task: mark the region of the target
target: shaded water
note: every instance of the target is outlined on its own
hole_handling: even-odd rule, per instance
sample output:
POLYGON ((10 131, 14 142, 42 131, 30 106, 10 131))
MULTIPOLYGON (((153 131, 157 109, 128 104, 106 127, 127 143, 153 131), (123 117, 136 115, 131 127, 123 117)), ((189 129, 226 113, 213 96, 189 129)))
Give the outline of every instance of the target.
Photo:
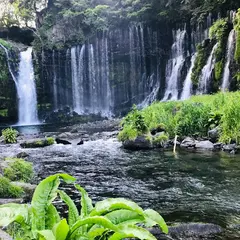
MULTIPOLYGON (((95 201, 108 197, 124 197, 132 199, 145 208, 149 207, 153 208, 162 213, 166 220, 173 223, 178 222, 200 222, 215 223, 221 226, 225 229, 235 226, 235 220, 240 218, 240 173, 239 156, 232 156, 215 153, 198 153, 180 152, 175 156, 171 151, 167 152, 162 152, 158 150, 133 152, 122 149, 120 143, 115 139, 84 142, 84 145, 78 146, 76 144, 63 146, 64 145, 53 145, 40 150, 36 149, 24 149, 29 155, 34 164, 39 180, 51 174, 58 172, 64 172, 69 173, 76 177, 81 185, 86 188, 90 195, 95 201)), ((7 147, 0 144, 0 156, 10 156, 22 151, 21 147, 17 148, 7 147)), ((234 228, 233 232, 237 237, 219 238, 220 239, 239 239, 240 233, 238 236, 234 228)))

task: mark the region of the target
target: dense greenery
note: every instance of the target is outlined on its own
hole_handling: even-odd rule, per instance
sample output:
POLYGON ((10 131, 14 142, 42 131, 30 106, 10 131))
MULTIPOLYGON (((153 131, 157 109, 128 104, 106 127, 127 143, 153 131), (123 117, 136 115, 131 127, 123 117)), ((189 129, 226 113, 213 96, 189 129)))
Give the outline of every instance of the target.
POLYGON ((209 34, 211 40, 215 40, 217 43, 217 47, 214 53, 215 57, 215 64, 214 68, 215 76, 215 80, 213 88, 214 90, 218 90, 217 89, 221 80, 224 68, 224 64, 226 48, 227 43, 228 29, 228 24, 227 19, 219 19, 211 26, 209 34))
POLYGON ((16 143, 17 141, 17 139, 18 131, 12 128, 7 128, 3 130, 2 131, 2 135, 4 138, 5 143, 16 143))
POLYGON ((210 49, 212 46, 213 45, 208 42, 204 42, 202 43, 197 45, 197 53, 196 58, 194 64, 193 71, 192 69, 191 79, 194 87, 195 89, 198 85, 202 70, 206 63, 211 50, 210 49))
MULTIPOLYGON (((219 126, 220 130, 220 136, 219 141, 226 143, 232 142, 240 143, 240 106, 239 102, 240 96, 240 92, 236 92, 232 93, 220 93, 213 95, 192 96, 189 100, 183 101, 156 102, 139 112, 144 120, 144 123, 150 130, 155 128, 160 124, 164 124, 166 133, 172 138, 176 135, 179 135, 181 139, 185 136, 207 136, 209 130, 215 127, 219 126)), ((123 121, 124 124, 123 129, 119 134, 120 140, 133 139, 134 123, 134 115, 131 111, 123 121), (131 122, 127 121, 130 115, 131 119, 131 122), (124 131, 124 138, 121 137, 124 131)), ((135 130, 136 135, 142 134, 136 131, 135 130)))
POLYGON ((33 168, 32 163, 28 162, 27 162, 23 159, 19 158, 8 158, 7 160, 9 163, 7 167, 3 169, 4 176, 12 181, 19 181, 28 182, 32 179, 33 175, 33 168))
POLYGON ((144 210, 132 201, 121 198, 106 199, 96 203, 94 207, 91 200, 85 190, 80 186, 76 184, 75 187, 81 194, 81 210, 80 214, 78 208, 73 201, 65 192, 57 189, 61 179, 68 183, 74 183, 76 179, 66 174, 56 174, 45 179, 37 186, 32 199, 31 206, 24 204, 6 204, 0 206, 0 226, 7 226, 12 223, 18 223, 19 229, 12 232, 14 238, 23 239, 63 240, 89 239, 114 239, 133 238, 157 240, 152 234, 137 224, 141 223, 148 227, 158 225, 164 233, 168 233, 168 229, 166 223, 158 213, 151 209, 144 210), (61 219, 59 214, 52 202, 58 195, 68 207, 68 219, 61 219))
POLYGON ((19 197, 23 194, 23 190, 22 188, 18 186, 14 186, 10 181, 10 180, 5 177, 1 176, 0 177, 0 197, 3 198, 19 197))
POLYGON ((152 0, 148 1, 144 0, 100 0, 96 1, 84 0, 55 0, 47 1, 29 0, 12 0, 12 6, 5 0, 6 14, 2 16, 2 21, 8 26, 23 24, 28 25, 36 18, 37 27, 36 32, 36 44, 42 45, 44 42, 49 47, 56 46, 60 47, 67 42, 76 41, 82 41, 94 34, 99 30, 103 30, 123 24, 127 22, 137 21, 146 22, 166 22, 172 24, 189 21, 191 19, 191 23, 203 22, 205 18, 210 12, 216 15, 219 13, 226 15, 226 11, 230 9, 235 9, 239 7, 239 3, 234 0, 216 0, 212 1, 196 0, 193 1, 183 0, 152 0), (9 7, 12 7, 12 22, 9 18, 9 7))

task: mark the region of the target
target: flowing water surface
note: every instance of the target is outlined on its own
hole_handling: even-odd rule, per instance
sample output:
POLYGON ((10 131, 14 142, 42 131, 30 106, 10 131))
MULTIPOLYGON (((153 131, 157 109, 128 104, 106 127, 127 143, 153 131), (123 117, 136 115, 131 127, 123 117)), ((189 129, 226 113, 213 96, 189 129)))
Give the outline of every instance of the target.
MULTIPOLYGON (((234 228, 234 234, 237 234, 235 230, 240 219, 240 156, 231 156, 223 154, 213 153, 203 153, 179 152, 175 155, 170 151, 164 152, 159 150, 145 151, 129 151, 122 149, 121 144, 115 139, 108 139, 85 142, 84 145, 77 146, 75 142, 71 145, 54 145, 40 149, 23 149, 30 155, 29 159, 33 161, 38 178, 41 179, 57 172, 66 172, 76 177, 81 185, 85 187, 94 201, 100 200, 107 197, 124 197, 129 198, 135 201, 145 208, 150 207, 158 211, 165 217, 166 221, 174 223, 179 222, 199 222, 214 223, 219 225, 226 229, 234 228)), ((0 157, 15 155, 15 154, 24 150, 16 145, 14 148, 10 145, 0 145, 0 157)), ((222 239, 239 239, 240 234, 236 237, 222 239)))

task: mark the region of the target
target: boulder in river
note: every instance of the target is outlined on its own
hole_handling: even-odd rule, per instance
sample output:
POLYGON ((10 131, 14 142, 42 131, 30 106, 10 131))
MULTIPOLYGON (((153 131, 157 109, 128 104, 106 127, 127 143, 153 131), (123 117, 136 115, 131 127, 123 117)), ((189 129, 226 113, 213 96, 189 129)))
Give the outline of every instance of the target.
POLYGON ((55 140, 53 138, 49 137, 50 138, 36 139, 35 139, 27 141, 22 142, 20 145, 22 148, 40 148, 45 147, 51 145, 55 143, 55 140))
POLYGON ((56 138, 55 140, 57 144, 69 145, 72 143, 67 140, 62 139, 60 138, 56 138))
POLYGON ((208 131, 208 136, 210 140, 214 143, 218 140, 219 136, 219 127, 216 127, 208 131))
POLYGON ((149 139, 149 137, 145 135, 141 136, 136 137, 134 140, 127 140, 123 142, 123 146, 125 149, 134 150, 139 150, 144 149, 142 150, 148 149, 152 149, 153 147, 151 139, 149 139))
POLYGON ((84 143, 85 142, 81 139, 77 144, 78 145, 83 145, 84 143))
POLYGON ((187 137, 181 142, 180 147, 183 148, 195 148, 196 143, 195 139, 194 139, 190 137, 187 137))
POLYGON ((186 240, 190 240, 211 239, 216 239, 215 236, 223 231, 221 227, 219 225, 208 223, 190 223, 186 224, 181 224, 174 226, 170 226, 169 229, 169 234, 167 235, 162 234, 159 228, 154 228, 150 229, 150 231, 156 238, 160 240, 166 239, 182 240, 182 239, 186 240))
POLYGON ((196 142, 195 148, 199 150, 212 150, 214 149, 214 145, 211 141, 207 140, 203 141, 200 141, 196 142))
POLYGON ((227 145, 223 145, 222 148, 223 151, 230 152, 236 149, 236 144, 225 144, 227 145))

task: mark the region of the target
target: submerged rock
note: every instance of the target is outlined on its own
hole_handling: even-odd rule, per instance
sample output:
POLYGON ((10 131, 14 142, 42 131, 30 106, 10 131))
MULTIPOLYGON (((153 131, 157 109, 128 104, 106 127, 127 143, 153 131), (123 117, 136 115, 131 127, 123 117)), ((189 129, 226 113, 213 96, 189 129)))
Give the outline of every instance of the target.
POLYGON ((19 158, 25 158, 29 156, 29 154, 25 152, 21 152, 17 154, 16 157, 19 158))
POLYGON ((134 140, 127 140, 123 142, 123 146, 125 149, 134 150, 139 150, 144 149, 142 150, 148 149, 152 149, 153 147, 151 139, 148 138, 148 136, 139 136, 134 140))
POLYGON ((236 150, 236 144, 227 144, 222 146, 222 150, 228 152, 233 152, 231 151, 236 150))
POLYGON ((77 144, 78 145, 83 145, 84 143, 85 142, 81 139, 77 144))
POLYGON ((158 228, 154 228, 150 229, 150 231, 156 238, 160 240, 166 239, 183 240, 181 239, 188 240, 211 239, 216 239, 216 234, 218 234, 222 232, 222 228, 218 225, 209 223, 191 223, 187 224, 181 224, 174 226, 170 226, 169 229, 169 233, 168 235, 164 235, 158 228))

